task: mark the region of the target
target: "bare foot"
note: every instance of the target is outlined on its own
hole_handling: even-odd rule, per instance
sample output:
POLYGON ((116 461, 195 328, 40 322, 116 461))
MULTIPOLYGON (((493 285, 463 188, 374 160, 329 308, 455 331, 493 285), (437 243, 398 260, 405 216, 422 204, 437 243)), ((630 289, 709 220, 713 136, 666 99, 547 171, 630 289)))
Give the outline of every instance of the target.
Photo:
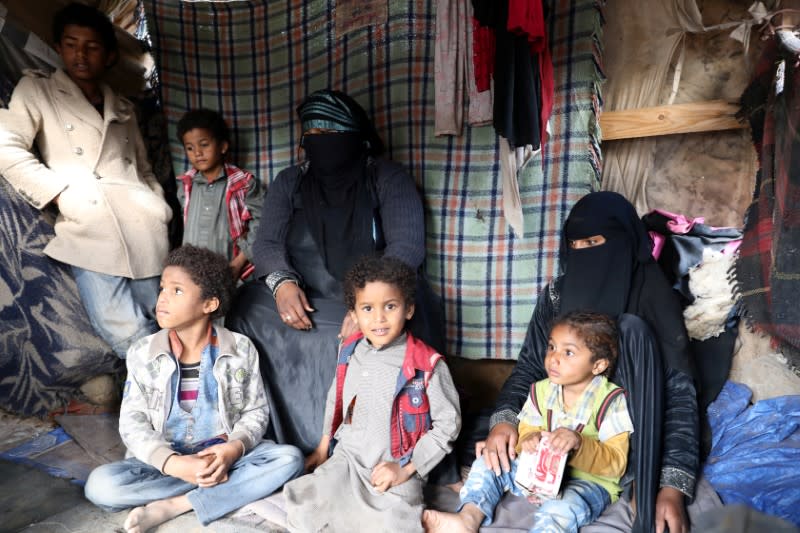
POLYGON ((422 517, 422 521, 424 529, 426 533, 477 533, 479 529, 482 518, 474 523, 472 515, 465 513, 448 513, 431 510, 424 510, 422 517))
POLYGON ((157 500, 145 506, 134 508, 128 515, 123 525, 126 533, 145 533, 149 530, 173 518, 191 510, 191 505, 187 497, 185 495, 163 500, 157 500))

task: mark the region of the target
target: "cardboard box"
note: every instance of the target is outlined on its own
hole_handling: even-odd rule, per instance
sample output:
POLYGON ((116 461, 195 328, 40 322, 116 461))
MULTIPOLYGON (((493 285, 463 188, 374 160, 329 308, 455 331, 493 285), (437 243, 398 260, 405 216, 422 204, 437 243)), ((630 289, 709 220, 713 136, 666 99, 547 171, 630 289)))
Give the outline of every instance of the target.
POLYGON ((534 454, 523 451, 519 456, 515 483, 529 496, 533 496, 540 499, 560 498, 560 491, 568 457, 568 453, 560 453, 550 448, 547 436, 543 436, 534 454))

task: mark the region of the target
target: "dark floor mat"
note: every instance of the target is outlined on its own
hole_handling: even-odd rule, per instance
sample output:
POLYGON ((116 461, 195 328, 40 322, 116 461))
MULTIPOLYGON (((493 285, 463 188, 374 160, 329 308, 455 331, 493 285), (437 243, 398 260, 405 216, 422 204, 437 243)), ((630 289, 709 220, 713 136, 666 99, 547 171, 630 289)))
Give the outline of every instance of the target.
POLYGON ((56 479, 44 472, 29 466, 0 460, 0 533, 8 533, 20 531, 32 523, 45 521, 49 517, 85 502, 82 487, 63 479, 56 479))

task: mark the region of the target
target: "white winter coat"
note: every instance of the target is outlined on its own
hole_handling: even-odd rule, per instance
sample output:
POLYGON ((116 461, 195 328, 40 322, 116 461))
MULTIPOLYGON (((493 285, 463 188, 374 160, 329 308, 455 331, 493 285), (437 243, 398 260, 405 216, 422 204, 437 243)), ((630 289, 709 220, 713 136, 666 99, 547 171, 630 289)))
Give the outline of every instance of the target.
POLYGON ((138 128, 132 103, 103 84, 104 116, 100 115, 65 72, 57 70, 49 77, 34 73, 24 76, 14 90, 8 109, 0 109, 0 172, 24 199, 39 210, 58 196, 59 213, 55 223, 55 236, 43 251, 53 259, 93 271, 136 279, 160 275, 164 258, 168 250, 167 226, 172 214, 148 162, 144 145, 138 128), (41 155, 41 161, 30 151, 35 143, 41 155))

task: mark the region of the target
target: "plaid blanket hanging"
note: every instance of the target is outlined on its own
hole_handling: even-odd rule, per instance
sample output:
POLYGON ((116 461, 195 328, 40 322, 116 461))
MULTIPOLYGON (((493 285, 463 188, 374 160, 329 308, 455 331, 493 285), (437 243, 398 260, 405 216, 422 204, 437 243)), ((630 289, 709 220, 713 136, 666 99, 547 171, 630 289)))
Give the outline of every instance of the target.
POLYGON ((750 324, 774 337, 780 344, 795 366, 800 366, 800 306, 796 305, 800 297, 800 183, 800 69, 797 57, 783 56, 774 39, 765 49, 756 71, 755 77, 742 96, 742 112, 750 121, 760 164, 754 199, 747 211, 743 241, 735 268, 737 288, 750 324))
POLYGON ((471 358, 516 358, 539 290, 556 273, 559 231, 571 205, 584 194, 597 188, 600 177, 597 114, 599 105, 601 16, 597 0, 555 0, 550 9, 549 31, 556 81, 551 140, 543 153, 526 167, 519 180, 526 232, 523 238, 514 238, 503 218, 497 139, 492 127, 466 128, 463 137, 435 137, 433 55, 435 24, 434 0, 389 1, 388 21, 343 33, 336 29, 336 1, 176 2, 172 0, 145 0, 145 8, 162 86, 162 98, 170 126, 171 151, 177 175, 189 165, 175 136, 175 123, 186 110, 203 106, 221 111, 232 127, 235 146, 232 161, 269 183, 281 169, 296 162, 300 128, 293 110, 309 92, 327 87, 345 91, 358 100, 370 114, 389 149, 388 157, 405 165, 414 176, 423 195, 426 210, 427 272, 434 289, 442 296, 446 306, 448 353, 471 358))

